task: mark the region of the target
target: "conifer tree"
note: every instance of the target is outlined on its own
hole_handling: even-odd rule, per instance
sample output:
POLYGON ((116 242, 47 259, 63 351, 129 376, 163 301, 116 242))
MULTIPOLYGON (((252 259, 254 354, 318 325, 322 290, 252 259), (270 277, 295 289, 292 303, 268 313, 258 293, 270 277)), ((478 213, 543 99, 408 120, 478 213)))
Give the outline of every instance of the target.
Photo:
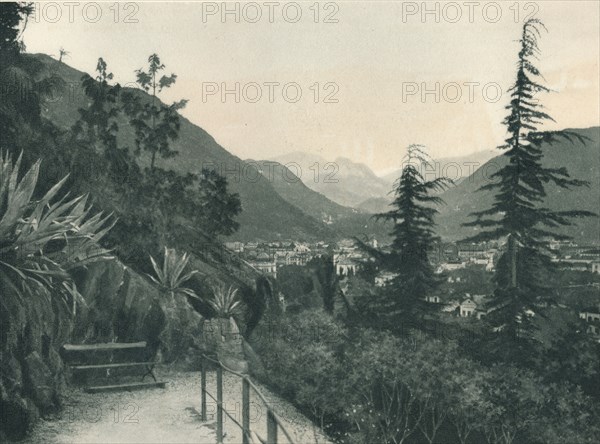
POLYGON ((376 309, 388 322, 391 328, 401 327, 400 323, 421 323, 422 317, 428 310, 428 305, 425 301, 426 295, 436 288, 439 282, 429 258, 429 253, 438 239, 434 231, 435 225, 434 216, 438 213, 434 206, 443 203, 441 198, 430 193, 443 190, 451 181, 443 177, 427 181, 419 171, 420 167, 429 165, 429 159, 421 145, 410 145, 408 149, 407 159, 401 175, 395 185, 393 207, 390 211, 376 215, 376 218, 392 221, 394 225, 391 233, 393 240, 390 253, 373 254, 378 259, 382 268, 396 275, 384 288, 379 305, 376 309))
POLYGON ((546 242, 551 238, 564 240, 567 236, 556 234, 554 228, 571 224, 570 218, 593 215, 584 211, 554 211, 544 206, 547 184, 552 183, 564 189, 588 184, 570 177, 565 168, 548 168, 543 165, 543 146, 562 140, 571 141, 584 138, 567 131, 542 132, 537 128, 545 122, 553 120, 536 98, 538 94, 551 91, 539 82, 543 77, 534 63, 539 53, 538 40, 545 27, 539 19, 529 19, 523 26, 519 44, 516 79, 510 90, 510 102, 505 108, 509 113, 502 122, 508 133, 505 143, 497 148, 504 151, 505 165, 496 172, 480 190, 492 190, 496 193, 490 209, 472 213, 474 220, 463 225, 482 228, 480 232, 466 240, 475 242, 506 238, 506 248, 497 265, 495 280, 497 288, 489 305, 490 312, 488 317, 494 329, 503 333, 496 336, 497 343, 507 358, 530 353, 532 326, 531 314, 537 312, 539 303, 551 293, 550 278, 554 266, 546 250, 546 242))

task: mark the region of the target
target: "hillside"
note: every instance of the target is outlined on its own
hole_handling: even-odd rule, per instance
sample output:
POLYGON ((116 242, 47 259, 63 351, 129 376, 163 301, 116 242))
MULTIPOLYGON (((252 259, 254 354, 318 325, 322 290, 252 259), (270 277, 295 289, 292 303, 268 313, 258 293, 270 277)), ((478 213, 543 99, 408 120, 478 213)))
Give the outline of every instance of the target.
POLYGON ((387 237, 389 228, 373 220, 370 213, 340 205, 332 201, 322 194, 311 189, 302 182, 301 178, 296 175, 294 171, 275 161, 262 161, 246 160, 246 163, 257 166, 262 175, 267 179, 279 195, 285 200, 315 219, 324 223, 337 233, 345 237, 367 234, 381 240, 387 237))
POLYGON ((248 158, 245 163, 256 166, 261 173, 269 182, 278 194, 288 202, 297 207, 310 216, 325 223, 329 223, 342 217, 346 217, 355 213, 356 210, 337 204, 318 192, 314 191, 305 185, 300 178, 294 172, 278 162, 265 160, 257 161, 248 158))
MULTIPOLYGON (((452 179, 457 184, 466 178, 486 162, 495 157, 498 153, 494 150, 487 149, 463 156, 436 158, 433 163, 432 168, 424 170, 424 173, 436 174, 436 177, 444 175, 452 179)), ((391 187, 401 174, 401 168, 391 173, 387 174, 382 177, 391 187)))
POLYGON ((364 164, 355 162, 343 157, 338 157, 332 163, 315 154, 303 152, 295 152, 275 157, 271 159, 284 165, 300 167, 302 181, 311 189, 322 194, 331 200, 341 205, 358 208, 362 202, 368 199, 384 196, 389 190, 389 185, 364 164))
MULTIPOLYGON (((227 177, 232 191, 240 195, 243 211, 238 217, 241 230, 230 238, 245 240, 260 238, 268 240, 281 238, 304 239, 328 239, 335 238, 336 234, 331 228, 305 213, 279 196, 267 179, 258 172, 254 166, 247 164, 220 146, 210 134, 182 117, 179 139, 171 145, 180 154, 170 160, 160 160, 156 163, 161 167, 182 172, 198 172, 204 166, 216 168, 227 177)), ((87 99, 81 87, 80 80, 84 73, 59 62, 44 54, 30 55, 40 60, 47 66, 47 72, 55 73, 65 81, 68 87, 61 96, 46 102, 42 114, 60 127, 69 128, 79 117, 78 108, 86 106, 87 99)), ((124 116, 119 122, 120 132, 123 136, 121 142, 131 147, 134 143, 133 134, 124 116)))
MULTIPOLYGON (((544 165, 551 167, 566 167, 572 177, 590 182, 590 187, 571 190, 564 190, 552 185, 548 185, 546 204, 549 208, 556 210, 569 210, 576 209, 597 212, 600 199, 600 127, 571 130, 590 139, 586 144, 564 142, 544 146, 544 165)), ((437 219, 438 225, 437 231, 444 239, 455 240, 474 234, 475 229, 462 227, 461 223, 471 220, 469 213, 490 207, 493 197, 492 191, 476 191, 490 179, 491 175, 503 165, 505 160, 501 154, 488 161, 470 176, 451 189, 441 194, 446 204, 440 207, 440 213, 437 219)), ((559 232, 574 236, 576 241, 584 243, 600 243, 600 217, 594 217, 577 220, 574 226, 562 228, 559 232)))

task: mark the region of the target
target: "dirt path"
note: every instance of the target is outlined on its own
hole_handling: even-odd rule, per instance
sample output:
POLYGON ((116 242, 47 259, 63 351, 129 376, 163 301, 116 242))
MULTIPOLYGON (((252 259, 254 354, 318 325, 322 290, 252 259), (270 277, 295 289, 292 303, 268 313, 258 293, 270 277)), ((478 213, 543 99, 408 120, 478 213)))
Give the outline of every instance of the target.
MULTIPOLYGON (((67 395, 64 410, 59 417, 41 421, 26 442, 35 443, 75 443, 79 444, 138 443, 216 443, 214 414, 217 405, 207 397, 208 422, 203 423, 200 418, 200 372, 168 373, 158 371, 159 379, 167 381, 167 389, 153 389, 141 391, 99 394, 88 394, 76 388, 71 389, 67 395)), ((292 406, 271 393, 264 387, 259 388, 270 403, 297 444, 315 443, 315 432, 312 423, 292 406)), ((224 407, 237 421, 241 422, 241 382, 231 375, 224 374, 224 407)), ((266 438, 266 410, 258 398, 251 393, 251 429, 266 438)), ((241 433, 236 425, 225 416, 224 426, 226 443, 241 443, 241 433)), ((207 376, 207 389, 216 396, 215 374, 210 372, 207 376)), ((317 437, 319 443, 329 442, 318 432, 317 437)), ((280 432, 279 442, 287 442, 280 432)))

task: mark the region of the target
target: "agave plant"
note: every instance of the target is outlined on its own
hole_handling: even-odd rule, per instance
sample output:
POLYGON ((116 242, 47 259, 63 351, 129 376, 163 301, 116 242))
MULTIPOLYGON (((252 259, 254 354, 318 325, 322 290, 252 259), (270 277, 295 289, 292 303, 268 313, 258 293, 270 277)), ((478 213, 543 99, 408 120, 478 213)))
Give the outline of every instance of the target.
POLYGON ((216 313, 216 316, 222 318, 228 318, 233 316, 238 313, 239 307, 241 302, 238 296, 238 289, 234 289, 231 285, 227 289, 224 285, 221 285, 213 287, 213 298, 208 301, 210 305, 216 313))
POLYGON ((148 275, 152 281, 156 283, 161 289, 169 294, 172 298, 176 295, 185 295, 193 298, 200 299, 193 289, 182 286, 188 281, 199 271, 193 270, 184 275, 184 273, 189 261, 189 257, 187 253, 181 255, 174 249, 169 249, 165 247, 162 267, 159 266, 152 256, 149 256, 156 276, 148 275))
POLYGON ((90 216, 91 208, 86 204, 87 198, 83 196, 68 200, 66 195, 57 199, 58 194, 66 180, 67 176, 54 186, 39 200, 32 200, 39 173, 40 161, 36 162, 23 176, 19 177, 22 155, 13 163, 10 155, 0 154, 0 280, 19 298, 40 294, 39 289, 48 290, 41 293, 62 297, 63 302, 71 302, 75 299, 82 300, 68 272, 72 268, 82 266, 92 261, 111 257, 109 251, 100 247, 97 242, 111 229, 115 222, 109 222, 111 215, 105 216, 100 213, 90 216))

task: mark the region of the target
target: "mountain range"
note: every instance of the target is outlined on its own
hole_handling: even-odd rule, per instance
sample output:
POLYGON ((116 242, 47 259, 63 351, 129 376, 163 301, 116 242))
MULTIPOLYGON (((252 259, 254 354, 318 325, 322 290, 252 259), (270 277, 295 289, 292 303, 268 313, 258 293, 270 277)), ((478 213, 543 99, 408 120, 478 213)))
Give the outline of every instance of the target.
POLYGON ((339 157, 333 161, 328 161, 318 155, 305 152, 295 152, 282 155, 270 159, 291 168, 295 169, 301 173, 301 178, 309 188, 324 195, 331 200, 341 205, 358 208, 363 201, 375 197, 385 196, 390 190, 389 182, 378 176, 367 166, 361 163, 356 163, 345 157, 339 157))
MULTIPOLYGON (((230 153, 202 128, 182 117, 179 138, 171 145, 179 154, 170 160, 159 159, 159 166, 183 173, 200 171, 203 166, 215 168, 227 177, 230 189, 239 194, 242 204, 242 211, 238 218, 240 230, 229 238, 233 240, 279 239, 332 240, 362 234, 384 237, 389 230, 387 226, 373 221, 371 214, 388 210, 394 180, 401 174, 399 170, 382 177, 378 176, 366 165, 341 157, 331 162, 316 154, 300 152, 281 155, 269 160, 243 160, 230 153)), ((505 160, 497 150, 485 150, 470 155, 436 160, 433 174, 437 176, 443 173, 455 179, 455 185, 441 195, 446 204, 441 207, 438 219, 438 232, 444 239, 455 240, 472 234, 472 230, 461 226, 473 211, 488 207, 492 200, 491 193, 476 191, 505 160)), ((573 176, 590 182, 590 188, 571 190, 549 189, 547 203, 550 208, 563 210, 575 208, 596 211, 600 200, 600 127, 572 130, 589 139, 587 143, 562 143, 545 147, 545 163, 551 166, 566 167, 573 176)), ((47 66, 47 71, 58 75, 69 85, 68 93, 46 102, 42 113, 57 125, 66 128, 71 127, 79 117, 78 109, 87 106, 88 100, 81 87, 82 72, 43 54, 33 55, 47 66)), ((600 243, 600 219, 596 217, 578 221, 578 225, 563 230, 580 241, 600 243)), ((119 122, 121 143, 133 146, 133 132, 123 116, 119 122)))
MULTIPOLYGON (((597 214, 600 203, 600 126, 584 129, 573 129, 569 130, 587 139, 585 143, 578 141, 572 143, 565 141, 543 146, 544 154, 543 165, 554 168, 565 167, 572 177, 590 182, 588 187, 565 190, 550 184, 546 186, 547 197, 544 203, 548 208, 555 210, 586 210, 597 214)), ((491 175, 505 164, 506 160, 502 154, 489 160, 472 174, 450 189, 440 195, 446 204, 439 207, 440 213, 437 218, 437 231, 444 239, 457 240, 476 233, 474 228, 461 227, 462 223, 471 220, 469 213, 490 207, 493 200, 493 191, 477 191, 481 186, 492 180, 491 175)), ((574 220, 574 225, 567 227, 561 227, 558 232, 572 236, 577 242, 600 244, 600 216, 574 220)))
MULTIPOLYGON (((230 190, 239 194, 242 205, 242 211, 237 219, 240 225, 239 231, 228 238, 234 240, 276 239, 327 240, 359 234, 371 229, 382 230, 359 211, 339 205, 305 187, 300 180, 295 183, 271 179, 261 172, 258 164, 245 162, 222 147, 213 137, 200 127, 181 116, 181 125, 178 139, 172 143, 172 147, 179 154, 171 159, 161 159, 156 162, 158 166, 184 173, 197 173, 204 167, 214 168, 227 178, 230 190)), ((63 94, 47 101, 42 111, 44 116, 62 128, 70 128, 79 118, 78 109, 88 106, 88 100, 81 86, 81 78, 84 73, 44 54, 31 55, 46 64, 46 73, 51 73, 63 79, 68 87, 63 94)), ((134 135, 125 117, 121 116, 118 122, 120 143, 133 147, 134 135)), ((276 177, 281 177, 282 170, 278 170, 276 177)), ((138 94, 146 94, 138 90, 138 94)))

